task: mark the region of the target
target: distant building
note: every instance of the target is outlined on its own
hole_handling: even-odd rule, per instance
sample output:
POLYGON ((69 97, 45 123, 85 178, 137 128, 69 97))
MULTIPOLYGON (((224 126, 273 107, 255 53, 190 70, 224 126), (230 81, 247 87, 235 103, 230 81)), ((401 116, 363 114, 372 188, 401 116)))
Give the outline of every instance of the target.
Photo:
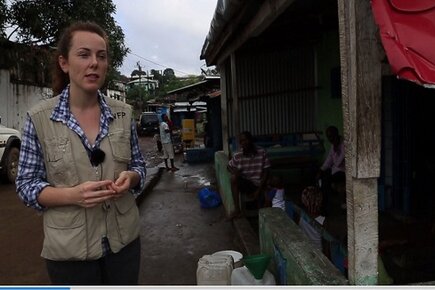
POLYGON ((126 85, 124 82, 115 80, 114 79, 112 88, 108 88, 106 92, 107 97, 114 99, 119 100, 125 103, 126 101, 126 85))
POLYGON ((132 78, 127 84, 127 90, 135 86, 139 86, 143 87, 146 91, 152 91, 158 88, 159 88, 159 82, 158 80, 154 80, 152 74, 151 76, 141 75, 143 76, 132 78))

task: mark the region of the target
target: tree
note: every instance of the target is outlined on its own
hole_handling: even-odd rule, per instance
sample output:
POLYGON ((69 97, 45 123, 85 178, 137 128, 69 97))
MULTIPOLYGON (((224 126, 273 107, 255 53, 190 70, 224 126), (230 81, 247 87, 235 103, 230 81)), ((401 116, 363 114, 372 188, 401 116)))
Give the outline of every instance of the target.
POLYGON ((158 81, 160 86, 164 85, 163 78, 163 77, 160 72, 160 71, 153 69, 152 68, 150 72, 153 77, 153 79, 158 81))
POLYGON ((127 94, 126 96, 128 100, 130 100, 134 101, 134 100, 138 101, 143 100, 146 94, 146 91, 144 87, 136 85, 137 86, 133 86, 127 90, 127 94))
POLYGON ((168 78, 175 77, 175 74, 173 69, 171 68, 166 68, 163 72, 163 76, 168 77, 168 78))
POLYGON ((168 83, 172 80, 176 79, 174 71, 172 68, 166 68, 163 72, 163 83, 167 84, 168 83))
POLYGON ((6 2, 6 0, 0 0, 0 39, 2 38, 6 38, 6 25, 8 21, 8 12, 6 2))
MULTIPOLYGON (((202 79, 200 76, 190 75, 186 77, 182 78, 176 78, 173 68, 167 68, 163 70, 163 75, 159 70, 153 69, 150 70, 150 76, 153 76, 153 79, 159 81, 159 86, 156 90, 150 91, 143 91, 139 88, 130 88, 127 92, 127 99, 130 99, 132 101, 137 100, 141 100, 146 101, 152 98, 160 99, 167 95, 167 92, 181 88, 198 82, 202 79)), ((137 74, 139 70, 134 70, 131 74, 132 76, 137 74)))
POLYGON ((131 77, 138 76, 138 77, 142 76, 146 76, 146 72, 145 72, 141 70, 133 70, 131 73, 131 77))
POLYGON ((172 79, 165 85, 164 90, 164 94, 166 94, 166 92, 174 90, 190 85, 194 84, 200 81, 200 77, 196 76, 188 76, 188 77, 180 79, 175 78, 175 77, 172 79))
MULTIPOLYGON (((95 22, 102 26, 108 34, 110 45, 110 53, 113 70, 109 71, 109 78, 115 74, 114 69, 120 67, 124 58, 129 50, 124 43, 124 34, 121 27, 116 23, 112 15, 116 12, 116 7, 111 0, 47 0, 43 1, 27 0, 12 0, 7 15, 7 20, 14 29, 12 33, 16 34, 17 42, 28 44, 35 44, 51 46, 55 46, 58 39, 63 29, 73 22, 79 20, 85 21, 90 20, 95 22)), ((6 0, 0 0, 0 9, 2 4, 6 0)), ((0 26, 2 17, 0 13, 0 26)))
POLYGON ((167 91, 168 92, 199 82, 201 78, 197 76, 189 76, 185 78, 178 78, 174 77, 169 79, 166 83, 163 83, 157 91, 156 94, 157 99, 159 99, 167 95, 167 91))

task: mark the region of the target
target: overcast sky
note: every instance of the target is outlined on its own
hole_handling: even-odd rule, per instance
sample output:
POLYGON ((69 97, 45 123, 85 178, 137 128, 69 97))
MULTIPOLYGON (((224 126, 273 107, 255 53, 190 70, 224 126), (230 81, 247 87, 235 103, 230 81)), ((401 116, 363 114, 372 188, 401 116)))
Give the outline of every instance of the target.
POLYGON ((199 59, 202 47, 209 30, 216 6, 218 0, 112 0, 116 7, 115 21, 122 27, 125 35, 125 42, 131 51, 124 60, 123 65, 120 69, 121 73, 128 76, 136 68, 138 60, 143 69, 148 71, 152 69, 163 70, 167 68, 172 68, 177 76, 192 74, 199 75, 201 66, 205 67, 205 61, 199 59))

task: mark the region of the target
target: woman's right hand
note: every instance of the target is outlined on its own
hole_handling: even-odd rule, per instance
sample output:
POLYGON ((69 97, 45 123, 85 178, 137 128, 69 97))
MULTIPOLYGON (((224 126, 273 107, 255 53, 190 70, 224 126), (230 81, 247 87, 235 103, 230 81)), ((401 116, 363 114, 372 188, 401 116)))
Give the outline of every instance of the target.
POLYGON ((107 200, 113 197, 117 193, 108 185, 111 185, 113 181, 109 180, 105 180, 101 181, 88 181, 78 185, 74 187, 73 203, 79 206, 86 208, 90 208, 102 203, 107 200))

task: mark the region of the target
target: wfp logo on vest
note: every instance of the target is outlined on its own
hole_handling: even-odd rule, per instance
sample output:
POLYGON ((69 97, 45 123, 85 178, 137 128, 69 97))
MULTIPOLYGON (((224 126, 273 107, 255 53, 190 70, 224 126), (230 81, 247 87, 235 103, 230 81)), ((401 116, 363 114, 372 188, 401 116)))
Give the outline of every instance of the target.
POLYGON ((124 112, 117 112, 113 113, 114 120, 115 119, 124 118, 126 115, 126 113, 124 112))

